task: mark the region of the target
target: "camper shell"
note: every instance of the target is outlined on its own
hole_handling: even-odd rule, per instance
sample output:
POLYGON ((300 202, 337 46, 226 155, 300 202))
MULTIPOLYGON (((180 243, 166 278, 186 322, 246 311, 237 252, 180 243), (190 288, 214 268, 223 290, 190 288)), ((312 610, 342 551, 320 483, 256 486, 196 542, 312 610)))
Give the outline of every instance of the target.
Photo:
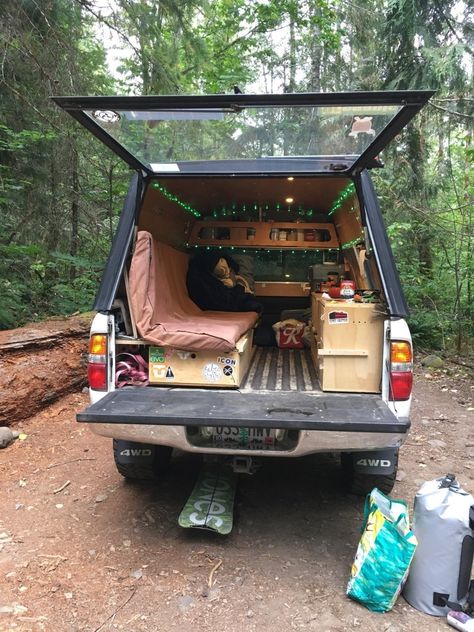
POLYGON ((154 475, 175 448, 190 452, 227 456, 241 464, 261 456, 295 457, 318 452, 339 452, 352 489, 364 492, 376 483, 388 492, 395 481, 398 451, 409 432, 412 370, 411 336, 405 320, 408 311, 369 170, 384 166, 379 154, 428 101, 431 91, 313 94, 126 97, 53 97, 57 103, 130 165, 133 175, 94 306, 89 363, 91 405, 76 416, 96 433, 114 439, 114 454, 119 472, 130 478, 154 475), (204 310, 189 297, 188 261, 205 250, 235 259, 261 311, 204 310), (304 342, 286 329, 273 334, 272 326, 293 316, 304 325, 304 342), (353 283, 357 299, 336 296, 342 279, 353 283), (140 373, 140 379, 126 379, 128 365, 140 373))

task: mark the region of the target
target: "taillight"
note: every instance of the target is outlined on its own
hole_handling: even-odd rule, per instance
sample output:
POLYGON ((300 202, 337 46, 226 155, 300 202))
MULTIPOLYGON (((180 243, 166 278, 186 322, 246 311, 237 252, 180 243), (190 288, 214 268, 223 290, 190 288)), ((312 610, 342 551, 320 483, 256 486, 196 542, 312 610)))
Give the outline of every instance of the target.
POLYGON ((88 370, 88 380, 90 388, 94 390, 104 391, 107 390, 107 336, 103 334, 92 334, 89 343, 88 370))
POLYGON ((399 401, 408 400, 411 394, 413 382, 413 356, 411 344, 405 341, 392 341, 390 353, 390 389, 389 398, 393 401, 399 401))

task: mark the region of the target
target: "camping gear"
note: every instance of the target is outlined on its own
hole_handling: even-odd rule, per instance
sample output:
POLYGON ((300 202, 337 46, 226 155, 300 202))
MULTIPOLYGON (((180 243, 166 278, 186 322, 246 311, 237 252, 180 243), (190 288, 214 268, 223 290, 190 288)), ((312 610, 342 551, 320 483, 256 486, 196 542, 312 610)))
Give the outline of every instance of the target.
POLYGON ((327 290, 328 293, 331 299, 339 299, 341 296, 340 292, 341 288, 338 286, 329 286, 327 290))
POLYGON ((363 604, 370 610, 377 612, 386 612, 392 608, 400 592, 416 548, 417 541, 409 526, 408 508, 404 501, 391 499, 375 488, 366 498, 362 534, 352 568, 347 590, 347 595, 363 604))
POLYGON ((355 291, 355 285, 354 281, 350 280, 342 280, 340 284, 340 297, 343 298, 347 299, 351 299, 354 297, 355 291))
POLYGON ((304 348, 303 336, 305 332, 305 323, 294 319, 288 319, 277 322, 273 326, 275 333, 277 344, 279 348, 294 349, 300 349, 304 348))
POLYGON ((424 483, 415 496, 413 530, 418 540, 419 544, 403 594, 408 603, 420 611, 437 616, 446 616, 449 610, 458 609, 469 601, 470 582, 474 548, 474 497, 461 488, 454 475, 448 474, 441 478, 424 483))
POLYGON ((466 613, 458 611, 450 611, 447 616, 447 620, 448 624, 461 632, 474 632, 474 619, 468 616, 466 613))
POLYGON ((144 358, 139 354, 125 353, 118 354, 116 360, 116 370, 115 379, 117 388, 121 388, 125 386, 147 386, 149 382, 148 379, 148 364, 144 358))

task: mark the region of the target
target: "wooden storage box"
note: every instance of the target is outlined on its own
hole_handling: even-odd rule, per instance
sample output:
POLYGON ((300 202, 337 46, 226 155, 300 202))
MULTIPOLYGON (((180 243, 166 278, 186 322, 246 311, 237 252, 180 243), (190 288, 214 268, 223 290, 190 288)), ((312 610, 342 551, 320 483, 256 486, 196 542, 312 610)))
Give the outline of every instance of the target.
POLYGON ((150 346, 149 351, 149 378, 150 384, 165 384, 169 386, 190 386, 221 387, 238 388, 248 368, 252 353, 253 330, 251 330, 238 340, 235 351, 227 352, 221 352, 217 350, 182 350, 170 347, 150 346))
POLYGON ((319 324, 320 318, 320 309, 321 305, 319 301, 322 295, 321 292, 311 292, 311 317, 313 330, 316 335, 320 328, 319 324))
POLYGON ((381 304, 362 304, 318 298, 319 322, 317 329, 317 363, 321 388, 325 391, 377 393, 381 391, 382 360, 384 333, 384 315, 380 313, 381 304))

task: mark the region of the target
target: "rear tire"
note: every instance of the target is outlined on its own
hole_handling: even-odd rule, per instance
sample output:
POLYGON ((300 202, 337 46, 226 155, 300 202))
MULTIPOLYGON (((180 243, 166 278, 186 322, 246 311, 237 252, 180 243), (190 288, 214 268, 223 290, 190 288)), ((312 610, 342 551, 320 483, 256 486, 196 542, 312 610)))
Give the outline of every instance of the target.
POLYGON ((398 451, 396 454, 393 472, 390 474, 369 474, 356 471, 354 467, 354 459, 357 453, 341 453, 341 463, 343 475, 344 485, 348 492, 360 496, 365 496, 371 492, 375 486, 382 492, 386 494, 390 493, 395 485, 398 468, 398 451))
POLYGON ((122 476, 128 480, 155 480, 167 470, 171 459, 172 448, 168 446, 134 443, 137 449, 144 448, 152 450, 152 459, 147 459, 146 463, 134 462, 124 462, 119 459, 119 440, 113 439, 113 451, 114 459, 117 470, 122 476))

